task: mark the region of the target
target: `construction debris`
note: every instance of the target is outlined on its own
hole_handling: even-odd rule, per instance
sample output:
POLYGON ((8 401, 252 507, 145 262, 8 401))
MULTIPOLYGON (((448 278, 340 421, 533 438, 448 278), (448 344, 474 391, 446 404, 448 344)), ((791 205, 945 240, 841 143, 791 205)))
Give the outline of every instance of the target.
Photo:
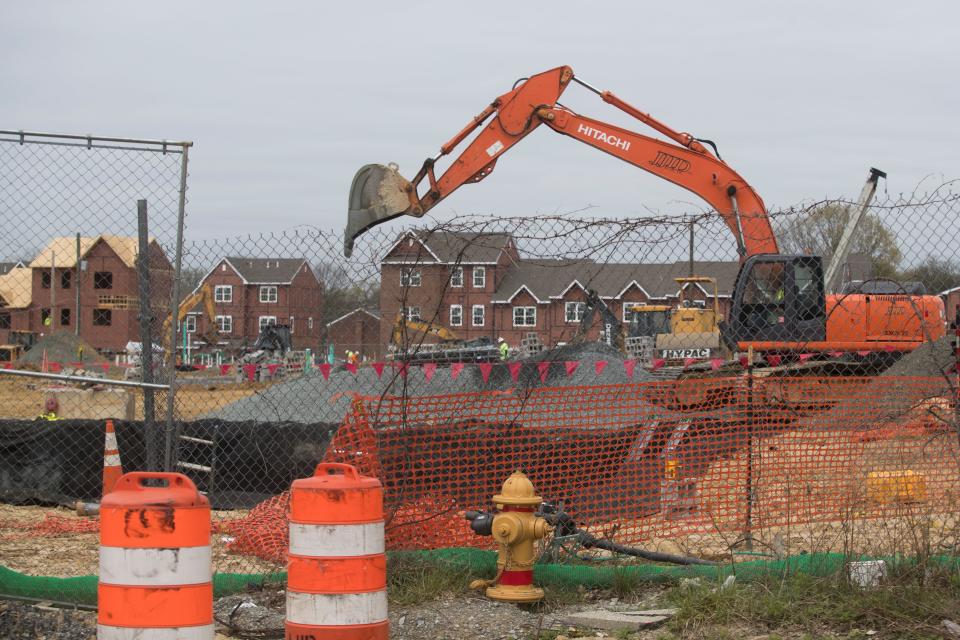
POLYGON ((48 362, 57 362, 61 363, 82 362, 86 365, 93 363, 100 364, 110 362, 105 358, 99 355, 94 347, 70 331, 60 331, 44 337, 34 344, 32 348, 18 359, 17 364, 21 365, 28 364, 41 365, 45 356, 48 362))
POLYGON ((678 609, 658 609, 635 611, 613 611, 605 609, 594 609, 567 614, 561 618, 561 623, 576 627, 585 627, 613 631, 627 630, 634 631, 654 628, 662 624, 678 613, 678 609))

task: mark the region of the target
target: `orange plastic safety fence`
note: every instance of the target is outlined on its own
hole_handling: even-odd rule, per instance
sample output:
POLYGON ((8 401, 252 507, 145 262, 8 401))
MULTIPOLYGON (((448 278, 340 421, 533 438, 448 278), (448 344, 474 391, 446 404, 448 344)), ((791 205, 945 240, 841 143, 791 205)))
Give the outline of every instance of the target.
MULTIPOLYGON (((514 469, 524 469, 546 501, 561 502, 580 524, 628 545, 709 533, 734 541, 745 532, 802 524, 839 522, 916 513, 945 515, 954 512, 960 491, 960 465, 954 419, 956 407, 952 390, 943 378, 838 378, 710 379, 588 387, 541 388, 525 393, 477 393, 415 398, 371 398, 355 404, 327 451, 327 460, 354 464, 364 473, 380 477, 385 486, 388 549, 416 549, 490 545, 471 531, 462 516, 465 510, 489 508, 491 495, 514 469)), ((237 536, 232 549, 280 562, 286 549, 286 494, 259 505, 247 518, 226 525, 237 536)))

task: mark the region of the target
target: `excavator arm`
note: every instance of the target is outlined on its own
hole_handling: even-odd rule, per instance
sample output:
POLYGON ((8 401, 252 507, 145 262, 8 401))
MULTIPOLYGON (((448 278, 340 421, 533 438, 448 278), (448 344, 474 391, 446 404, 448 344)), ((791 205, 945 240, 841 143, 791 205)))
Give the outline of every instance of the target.
MULTIPOLYGON (((215 345, 219 336, 214 303, 213 287, 209 284, 205 284, 201 288, 187 296, 178 307, 176 321, 179 325, 193 308, 202 303, 203 312, 207 320, 208 328, 203 337, 208 344, 215 345)), ((161 330, 161 342, 165 349, 170 349, 171 324, 174 316, 168 316, 163 323, 161 330)))
POLYGON ((464 184, 480 182, 493 171, 499 158, 541 124, 607 153, 695 193, 717 211, 735 236, 741 259, 760 253, 778 253, 778 247, 762 199, 743 178, 690 134, 678 132, 625 102, 610 92, 600 91, 575 77, 570 67, 563 66, 532 76, 497 98, 456 135, 442 146, 438 155, 427 159, 411 182, 400 176, 395 166, 367 165, 356 174, 351 188, 344 252, 349 258, 355 238, 372 227, 402 215, 420 217, 464 184), (665 141, 579 115, 557 101, 572 80, 597 94, 605 101, 670 139, 665 141), (476 129, 481 129, 438 178, 435 172, 435 164, 441 157, 452 154, 476 129))

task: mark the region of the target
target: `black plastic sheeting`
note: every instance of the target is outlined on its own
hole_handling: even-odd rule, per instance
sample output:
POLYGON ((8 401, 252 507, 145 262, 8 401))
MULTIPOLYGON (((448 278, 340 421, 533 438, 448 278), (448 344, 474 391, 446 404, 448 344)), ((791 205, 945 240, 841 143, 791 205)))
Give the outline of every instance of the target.
MULTIPOLYGON (((177 469, 192 478, 207 495, 215 509, 248 508, 269 497, 285 491, 295 478, 311 475, 339 425, 325 424, 201 421, 178 424, 181 434, 216 442, 213 446, 178 440, 177 457, 181 460, 214 467, 213 475, 200 471, 177 469)), ((0 501, 11 503, 70 503, 80 500, 95 502, 101 498, 105 423, 99 420, 28 421, 0 420, 0 501)), ((124 472, 145 469, 146 459, 143 422, 114 421, 124 472)), ((161 459, 164 424, 156 426, 161 459)))

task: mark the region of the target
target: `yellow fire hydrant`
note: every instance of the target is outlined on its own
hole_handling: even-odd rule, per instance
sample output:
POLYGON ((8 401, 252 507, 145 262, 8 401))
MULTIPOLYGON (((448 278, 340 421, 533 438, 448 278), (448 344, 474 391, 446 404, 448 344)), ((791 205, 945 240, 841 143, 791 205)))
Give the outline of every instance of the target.
POLYGON ((535 515, 536 510, 542 503, 542 498, 536 495, 532 482, 521 471, 516 471, 505 481, 499 494, 493 496, 492 500, 497 511, 493 513, 469 512, 465 515, 471 522, 471 527, 477 534, 492 535, 499 545, 496 577, 492 581, 480 580, 471 583, 471 588, 486 587, 486 595, 492 599, 509 602, 526 603, 536 602, 544 598, 544 590, 533 586, 533 568, 535 561, 534 542, 546 536, 553 529, 544 518, 535 515))

